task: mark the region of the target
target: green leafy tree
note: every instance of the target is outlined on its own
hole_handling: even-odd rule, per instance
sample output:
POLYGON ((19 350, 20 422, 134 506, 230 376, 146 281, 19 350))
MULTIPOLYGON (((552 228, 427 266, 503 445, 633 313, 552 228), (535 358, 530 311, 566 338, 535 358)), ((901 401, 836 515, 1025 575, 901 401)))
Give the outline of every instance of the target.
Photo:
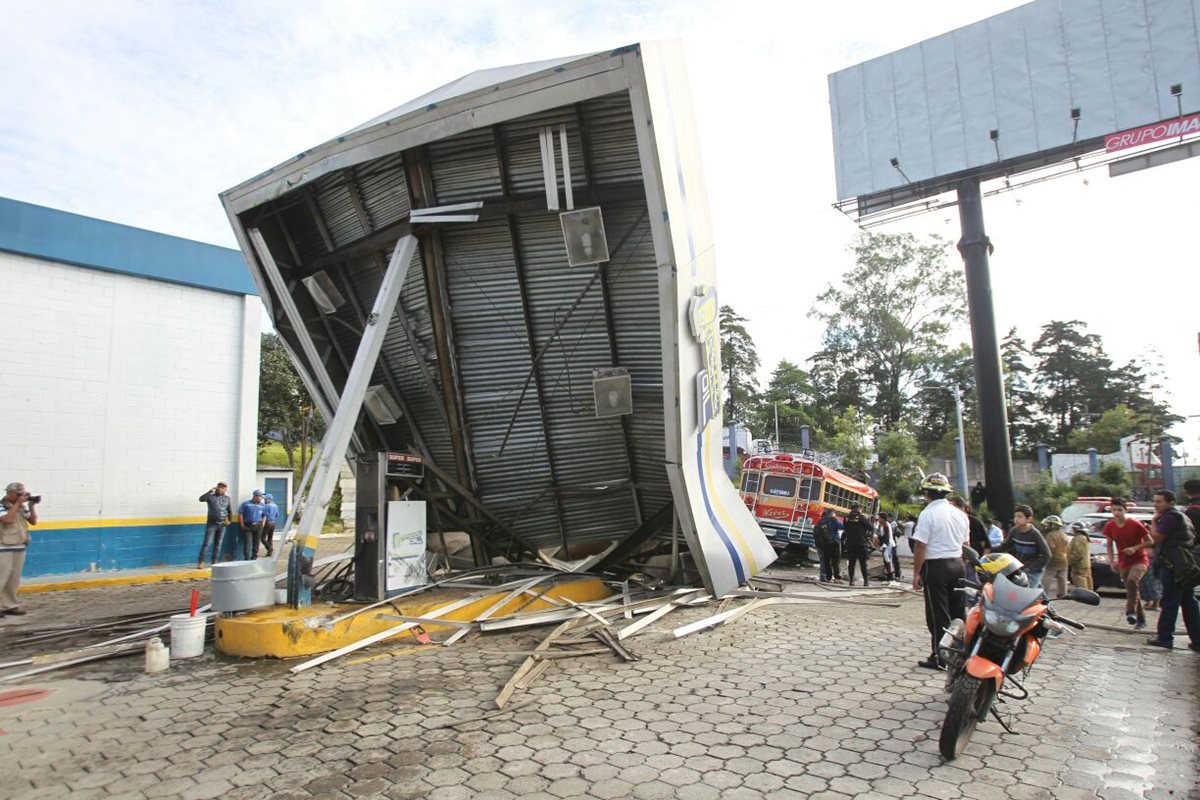
MULTIPOLYGON (((1050 471, 1040 472, 1033 483, 1017 487, 1016 495, 1018 500, 1031 506, 1037 519, 1053 514, 1060 514, 1065 507, 1080 494, 1069 485, 1056 483, 1050 471)), ((1004 520, 1006 524, 1012 520, 1004 520)))
POLYGON ((1067 446, 1071 452, 1081 453, 1093 447, 1101 454, 1115 453, 1120 447, 1120 439, 1139 432, 1141 424, 1138 417, 1127 405, 1119 405, 1106 411, 1090 426, 1072 431, 1067 438, 1067 446))
POLYGON ((923 451, 928 455, 940 455, 938 444, 949 439, 953 451, 953 440, 957 433, 955 391, 960 391, 964 428, 970 441, 969 429, 978 428, 977 394, 975 390, 974 362, 971 348, 964 344, 939 354, 922 367, 910 401, 908 418, 913 420, 914 432, 923 451))
POLYGON ((884 433, 879 439, 877 448, 880 462, 877 468, 877 488, 883 498, 890 500, 897 509, 911 498, 919 484, 921 477, 920 464, 922 460, 919 451, 916 437, 903 426, 898 427, 884 433))
POLYGON ((856 266, 842 275, 839 286, 830 285, 819 296, 809 315, 826 323, 821 350, 812 362, 833 375, 821 379, 827 383, 844 374, 854 373, 873 413, 889 428, 904 417, 907 386, 927 362, 943 352, 950 325, 966 316, 963 272, 947 263, 948 242, 936 237, 922 241, 910 234, 864 233, 851 248, 856 266))
POLYGON ((801 441, 801 426, 808 425, 814 431, 828 427, 833 419, 828 412, 818 407, 815 401, 815 391, 804 370, 794 363, 786 360, 781 360, 773 371, 767 386, 760 397, 759 409, 755 419, 756 429, 773 433, 775 429, 776 411, 778 415, 778 425, 781 447, 794 450, 799 448, 801 441))
POLYGON ((861 415, 857 408, 848 408, 833 420, 834 435, 829 443, 829 449, 841 456, 841 469, 856 476, 865 472, 866 464, 872 453, 871 436, 875 421, 871 415, 861 415))
POLYGON ((278 335, 273 333, 262 334, 259 396, 258 437, 260 451, 275 441, 283 446, 289 468, 301 475, 315 451, 316 443, 324 434, 324 422, 304 387, 278 335))
MULTIPOLYGON (((1041 334, 1032 347, 1032 354, 1037 360, 1035 383, 1043 411, 1051 422, 1052 445, 1062 448, 1072 430, 1091 425, 1103 411, 1126 398, 1114 396, 1112 380, 1114 373, 1112 361, 1106 354, 1100 336, 1086 332, 1086 323, 1077 320, 1051 322, 1043 326, 1041 334)), ((1119 384, 1115 393, 1122 394, 1119 384)))
POLYGON ((721 306, 719 310, 720 340, 722 369, 725 375, 724 417, 726 421, 748 422, 756 407, 757 385, 756 373, 761 363, 753 340, 746 327, 748 320, 740 316, 729 306, 721 306))
MULTIPOLYGON (((982 459, 982 439, 981 430, 975 422, 964 423, 965 454, 968 459, 982 459)), ((957 426, 945 432, 941 439, 928 449, 928 455, 943 458, 957 458, 957 452, 955 442, 957 435, 957 426)))
POLYGON ((1129 474, 1125 471, 1123 465, 1118 462, 1106 462, 1101 464, 1095 475, 1084 473, 1073 475, 1070 482, 1072 490, 1075 496, 1095 497, 1114 497, 1118 496, 1129 497, 1132 491, 1132 487, 1129 474))
POLYGON ((1001 354, 1010 438, 1014 451, 1030 455, 1036 451, 1036 445, 1048 438, 1048 427, 1044 421, 1039 420, 1037 396, 1033 388, 1034 371, 1029 363, 1031 356, 1027 344, 1017 333, 1015 326, 1008 333, 1001 342, 1001 354))

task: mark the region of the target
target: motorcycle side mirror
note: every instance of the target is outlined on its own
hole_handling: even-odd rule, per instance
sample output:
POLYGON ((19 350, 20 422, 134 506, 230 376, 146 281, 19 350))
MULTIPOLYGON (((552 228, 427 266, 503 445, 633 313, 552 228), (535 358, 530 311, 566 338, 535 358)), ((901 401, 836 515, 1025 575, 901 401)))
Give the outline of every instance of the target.
POLYGON ((1077 602, 1097 607, 1100 603, 1100 596, 1095 592, 1081 588, 1074 588, 1066 595, 1066 599, 1077 602))

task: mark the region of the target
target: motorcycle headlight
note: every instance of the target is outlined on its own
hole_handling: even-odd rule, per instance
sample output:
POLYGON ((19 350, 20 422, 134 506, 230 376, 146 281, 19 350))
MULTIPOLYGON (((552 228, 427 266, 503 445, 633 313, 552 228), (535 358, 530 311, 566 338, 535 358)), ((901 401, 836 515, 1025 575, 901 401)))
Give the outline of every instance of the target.
POLYGON ((1003 615, 992 609, 985 609, 983 613, 983 617, 985 625, 989 630, 997 634, 1007 636, 1013 636, 1021 629, 1021 621, 1003 615))

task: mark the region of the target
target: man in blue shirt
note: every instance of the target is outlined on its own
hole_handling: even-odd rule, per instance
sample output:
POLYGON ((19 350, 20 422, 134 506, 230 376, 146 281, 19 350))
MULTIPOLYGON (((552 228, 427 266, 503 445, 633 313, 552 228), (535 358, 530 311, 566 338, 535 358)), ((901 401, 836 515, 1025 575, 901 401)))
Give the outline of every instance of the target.
POLYGON ((252 560, 257 558, 258 542, 260 541, 264 518, 263 492, 255 488, 252 498, 242 503, 238 510, 241 528, 244 560, 252 560))
POLYGON ((272 495, 268 493, 263 496, 264 503, 263 510, 264 519, 261 534, 261 540, 266 552, 266 557, 273 557, 273 542, 276 523, 280 510, 272 495))

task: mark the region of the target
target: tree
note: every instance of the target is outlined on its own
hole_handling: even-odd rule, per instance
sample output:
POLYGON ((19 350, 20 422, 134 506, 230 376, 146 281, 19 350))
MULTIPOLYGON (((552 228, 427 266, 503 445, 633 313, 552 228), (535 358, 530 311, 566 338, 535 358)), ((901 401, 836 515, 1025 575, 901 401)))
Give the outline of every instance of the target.
POLYGON ((791 449, 798 449, 801 438, 800 426, 807 425, 813 430, 827 426, 833 417, 816 406, 814 389, 803 369, 788 360, 781 360, 773 371, 767 387, 760 397, 760 402, 754 422, 759 430, 774 432, 777 411, 779 426, 780 438, 791 449))
POLYGON ((918 486, 921 479, 919 464, 921 460, 916 437, 902 425, 880 436, 877 449, 880 462, 877 471, 877 487, 882 497, 892 501, 895 508, 909 501, 918 486))
POLYGON ((315 443, 324 434, 324 423, 304 387, 278 335, 273 333, 262 334, 259 398, 258 437, 260 451, 271 442, 280 442, 286 454, 289 468, 302 474, 315 448, 315 443), (297 450, 300 454, 297 466, 297 450))
POLYGON ((1096 474, 1081 473, 1071 476, 1071 488, 1075 496, 1094 497, 1131 497, 1132 489, 1130 477, 1120 462, 1110 461, 1101 464, 1096 474))
POLYGON ((855 258, 855 267, 842 275, 840 286, 827 286, 809 313, 826 324, 821 350, 813 360, 834 373, 827 381, 845 373, 856 372, 874 412, 888 429, 903 418, 906 388, 925 363, 945 350, 944 341, 952 323, 965 317, 965 292, 962 272, 946 264, 948 242, 936 237, 921 242, 911 234, 864 233, 851 248, 855 258))
POLYGON ((848 408, 833 420, 834 435, 830 443, 830 449, 834 452, 840 454, 841 469, 853 475, 865 473, 866 464, 871 454, 870 436, 874 425, 874 419, 869 415, 863 415, 855 408, 848 408))
POLYGON ((1112 362, 1105 353, 1100 336, 1085 332, 1086 324, 1079 320, 1050 322, 1042 327, 1042 333, 1033 345, 1032 354, 1037 360, 1035 383, 1042 409, 1051 422, 1052 445, 1061 447, 1072 430, 1092 424, 1105 408, 1115 405, 1110 383, 1114 372, 1112 362))
POLYGON ((938 443, 948 440, 953 453, 953 441, 957 433, 955 391, 960 391, 964 427, 970 453, 971 429, 978 429, 977 394, 975 388, 974 362, 971 348, 964 344, 932 358, 922 367, 910 403, 910 410, 907 417, 911 420, 919 445, 927 455, 942 455, 936 450, 938 443))
POLYGON ((1027 345, 1013 327, 1001 342, 1001 359, 1003 367, 1005 393, 1011 443, 1014 450, 1028 454, 1034 452, 1037 445, 1047 438, 1048 427, 1038 420, 1036 395, 1033 389, 1033 370, 1026 361, 1031 357, 1027 345))
POLYGON ((748 422, 755 405, 754 400, 757 393, 756 371, 761 364, 753 341, 746 328, 747 319, 739 315, 729 306, 721 306, 719 310, 721 361, 726 380, 726 392, 724 414, 726 421, 748 422))
POLYGON ((1127 405, 1119 405, 1104 412, 1092 425, 1072 431, 1067 438, 1067 445, 1071 452, 1081 453, 1093 447, 1101 454, 1115 453, 1120 447, 1120 438, 1139 432, 1139 419, 1127 405))

